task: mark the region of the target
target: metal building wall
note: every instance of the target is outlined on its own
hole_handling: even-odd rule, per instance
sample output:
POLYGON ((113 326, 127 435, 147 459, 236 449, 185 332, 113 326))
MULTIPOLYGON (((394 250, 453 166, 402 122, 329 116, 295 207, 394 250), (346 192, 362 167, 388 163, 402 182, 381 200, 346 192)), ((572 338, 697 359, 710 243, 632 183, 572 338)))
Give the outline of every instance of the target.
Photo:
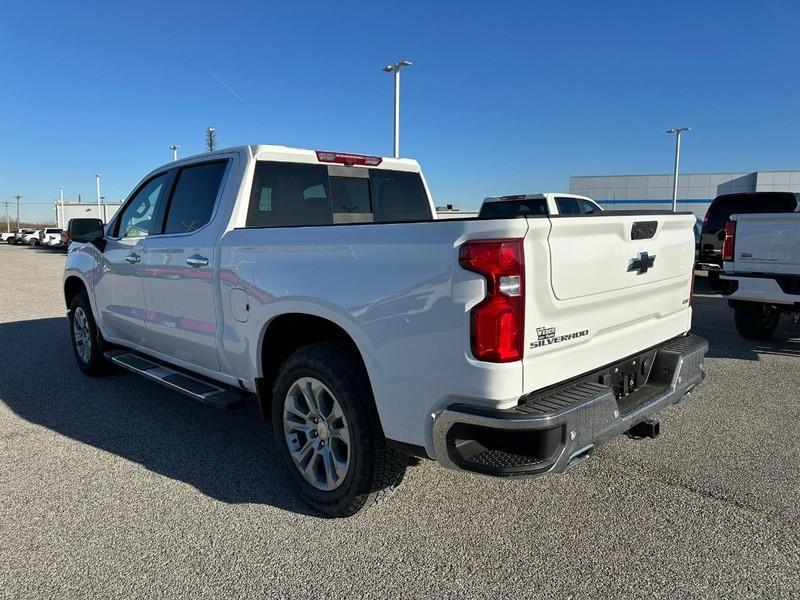
MULTIPOLYGON (((703 218, 710 203, 717 195, 729 193, 761 191, 800 191, 800 171, 759 171, 747 173, 708 173, 679 175, 678 184, 678 209, 693 211, 699 218, 703 218)), ((671 209, 673 175, 619 175, 615 176, 574 176, 570 178, 570 192, 591 197, 608 209, 671 209)))

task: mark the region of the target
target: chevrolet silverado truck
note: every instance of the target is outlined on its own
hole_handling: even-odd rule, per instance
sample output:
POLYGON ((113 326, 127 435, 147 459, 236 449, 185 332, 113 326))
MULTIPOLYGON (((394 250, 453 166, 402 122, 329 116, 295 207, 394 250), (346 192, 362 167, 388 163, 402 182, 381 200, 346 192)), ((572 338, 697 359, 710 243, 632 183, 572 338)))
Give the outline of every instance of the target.
POLYGON ((104 374, 111 364, 124 368, 216 408, 233 408, 251 397, 271 424, 277 451, 300 495, 320 512, 332 516, 350 516, 382 498, 399 484, 411 455, 434 459, 446 467, 496 476, 518 476, 560 472, 585 460, 599 443, 619 434, 655 435, 654 413, 686 396, 702 380, 707 341, 690 333, 694 242, 692 214, 648 212, 603 212, 587 215, 528 215, 515 218, 439 220, 417 161, 254 144, 170 162, 146 175, 107 225, 92 219, 73 219, 69 226, 70 245, 63 282, 72 344, 79 368, 88 375, 104 374))
POLYGON ((782 314, 790 315, 796 323, 800 321, 800 213, 741 214, 731 216, 724 229, 724 239, 722 250, 724 273, 721 277, 722 290, 734 312, 736 329, 741 336, 748 339, 768 339, 774 334, 782 314))

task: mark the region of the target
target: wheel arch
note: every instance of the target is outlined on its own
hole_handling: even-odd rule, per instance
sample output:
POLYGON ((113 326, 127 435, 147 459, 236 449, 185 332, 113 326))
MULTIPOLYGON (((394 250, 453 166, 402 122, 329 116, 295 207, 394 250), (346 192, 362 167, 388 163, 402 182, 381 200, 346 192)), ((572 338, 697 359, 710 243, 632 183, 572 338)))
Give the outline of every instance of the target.
POLYGON ((83 280, 76 275, 69 275, 64 281, 63 288, 64 286, 64 295, 66 308, 69 309, 74 298, 82 291, 88 293, 88 288, 83 280))
POLYGON ((364 354, 352 335, 341 325, 326 317, 304 312, 288 312, 273 317, 263 328, 260 336, 258 350, 258 376, 256 380, 256 387, 259 409, 263 418, 268 418, 271 413, 272 388, 279 370, 287 358, 298 349, 314 343, 328 341, 342 343, 350 352, 366 376, 375 402, 375 387, 364 354))

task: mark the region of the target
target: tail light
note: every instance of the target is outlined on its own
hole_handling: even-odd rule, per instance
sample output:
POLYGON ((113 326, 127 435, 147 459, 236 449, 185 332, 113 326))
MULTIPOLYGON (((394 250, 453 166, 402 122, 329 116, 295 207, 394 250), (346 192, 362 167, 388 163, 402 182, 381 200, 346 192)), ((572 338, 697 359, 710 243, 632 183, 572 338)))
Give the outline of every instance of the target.
POLYGON ((725 226, 725 236, 722 249, 722 261, 733 261, 734 259, 736 225, 736 221, 729 220, 725 226))
POLYGON ((376 166, 380 165, 382 161, 381 157, 335 152, 316 151, 316 155, 319 162, 341 164, 349 166, 357 165, 370 166, 376 166))
POLYGON ((471 311, 471 347, 473 356, 479 360, 491 362, 509 362, 520 360, 523 355, 524 323, 524 272, 523 245, 521 239, 468 241, 461 247, 459 262, 464 269, 484 275, 487 283, 487 296, 471 311))

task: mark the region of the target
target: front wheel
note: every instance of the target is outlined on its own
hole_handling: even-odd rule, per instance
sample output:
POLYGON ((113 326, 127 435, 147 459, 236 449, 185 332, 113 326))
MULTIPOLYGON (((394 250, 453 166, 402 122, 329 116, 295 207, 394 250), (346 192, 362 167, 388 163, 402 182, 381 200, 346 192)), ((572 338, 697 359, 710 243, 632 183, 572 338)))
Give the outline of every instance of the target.
POLYGON ((779 321, 780 315, 779 311, 772 306, 766 304, 753 302, 740 302, 735 305, 734 312, 736 329, 742 337, 749 339, 760 340, 769 339, 774 333, 777 327, 779 321))
POLYGON ((72 346, 78 365, 82 372, 90 376, 96 376, 106 374, 109 370, 109 365, 103 355, 104 342, 95 322, 88 296, 85 292, 79 292, 71 302, 68 316, 70 328, 70 335, 72 346))
POLYGON ((303 499, 314 508, 331 517, 350 516, 380 501, 398 486, 403 477, 407 463, 403 456, 388 448, 382 432, 367 376, 359 360, 343 344, 319 343, 296 350, 281 368, 273 388, 272 419, 275 440, 287 471, 303 499))

